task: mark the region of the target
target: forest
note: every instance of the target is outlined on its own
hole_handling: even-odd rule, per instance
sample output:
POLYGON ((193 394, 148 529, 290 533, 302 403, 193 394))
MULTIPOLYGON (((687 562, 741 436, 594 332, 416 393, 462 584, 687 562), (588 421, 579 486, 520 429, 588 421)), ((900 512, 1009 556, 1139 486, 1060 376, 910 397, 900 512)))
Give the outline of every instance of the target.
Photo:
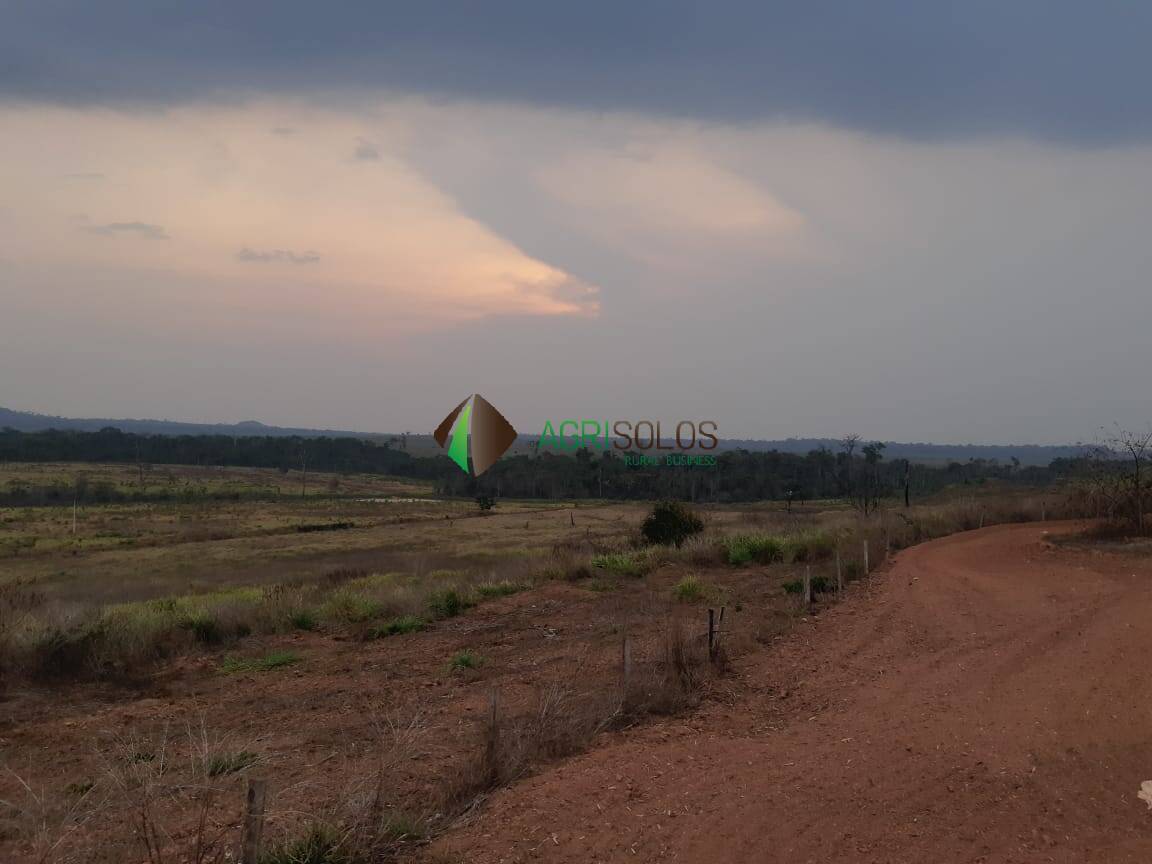
MULTIPOLYGON (((803 454, 776 451, 727 450, 716 454, 714 465, 628 464, 624 454, 577 451, 570 456, 545 452, 504 458, 478 479, 464 473, 446 456, 415 456, 390 444, 349 437, 320 437, 133 434, 110 427, 94 432, 52 430, 28 433, 8 428, 0 431, 0 463, 71 462, 271 468, 279 470, 388 475, 432 482, 436 495, 492 498, 649 500, 667 497, 700 502, 791 501, 850 499, 866 511, 883 498, 917 499, 953 485, 978 485, 991 481, 1042 487, 1082 471, 1084 459, 1059 457, 1045 467, 977 458, 944 464, 924 464, 905 459, 885 459, 884 445, 847 436, 836 449, 820 447, 803 454)), ((70 502, 77 491, 70 486, 35 487, 11 482, 0 489, 0 504, 70 502)), ((187 493, 89 487, 83 493, 98 500, 135 500, 187 493)))

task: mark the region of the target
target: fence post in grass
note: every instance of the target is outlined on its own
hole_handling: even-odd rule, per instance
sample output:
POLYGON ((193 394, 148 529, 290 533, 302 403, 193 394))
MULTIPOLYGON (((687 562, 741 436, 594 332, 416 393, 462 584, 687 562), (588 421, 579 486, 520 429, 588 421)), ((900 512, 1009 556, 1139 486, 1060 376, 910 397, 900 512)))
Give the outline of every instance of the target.
POLYGON ((838 544, 835 549, 835 563, 837 586, 837 592, 840 593, 844 591, 844 586, 841 557, 838 544))
POLYGON ((249 778, 246 800, 246 809, 244 822, 241 864, 258 864, 264 820, 266 789, 266 780, 259 778, 249 778))
POLYGON ((632 663, 630 638, 626 627, 622 635, 621 651, 621 682, 622 698, 626 699, 630 688, 631 670, 632 663))
POLYGON ((869 561, 869 545, 868 540, 866 537, 863 541, 863 572, 865 576, 870 572, 869 561))
POLYGON ((811 570, 810 565, 806 565, 805 568, 803 582, 803 596, 805 605, 810 607, 813 597, 812 591, 811 570))
POLYGON ((978 528, 982 529, 984 525, 984 512, 981 508, 979 516, 978 528))
POLYGON ((715 610, 712 608, 708 608, 708 654, 710 659, 714 659, 715 649, 715 610))

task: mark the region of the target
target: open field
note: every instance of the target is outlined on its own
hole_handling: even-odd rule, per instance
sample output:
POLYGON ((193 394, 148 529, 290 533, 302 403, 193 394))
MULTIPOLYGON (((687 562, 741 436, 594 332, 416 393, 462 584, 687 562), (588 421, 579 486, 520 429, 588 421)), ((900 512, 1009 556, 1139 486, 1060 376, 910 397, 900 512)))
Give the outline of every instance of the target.
POLYGON ((425 860, 581 862, 591 861, 986 862, 1145 862, 1152 859, 1152 822, 1140 789, 1152 776, 1152 689, 1145 660, 1152 649, 1152 562, 1145 556, 1050 541, 1079 527, 1070 522, 996 527, 946 538, 898 553, 892 566, 818 619, 810 620, 768 651, 743 656, 732 681, 737 697, 710 703, 688 717, 637 730, 493 796, 486 817, 441 839, 425 860))
POLYGON ((371 474, 305 472, 295 468, 284 471, 268 468, 175 465, 70 463, 7 463, 0 466, 0 491, 10 491, 21 487, 58 486, 68 490, 67 505, 71 505, 71 491, 79 480, 92 493, 100 488, 147 497, 151 495, 179 495, 183 493, 190 498, 231 493, 248 496, 318 496, 417 497, 430 495, 430 485, 408 478, 395 478, 371 474))
MULTIPOLYGON (((1023 497, 1008 502, 966 499, 863 520, 847 508, 810 505, 791 514, 774 505, 704 508, 705 531, 679 548, 641 546, 636 535, 648 508, 638 504, 551 505, 506 501, 484 514, 471 502, 316 499, 110 505, 87 507, 78 520, 75 546, 43 540, 0 557, 5 697, 0 703, 1 799, 6 801, 0 851, 2 860, 97 861, 201 859, 235 847, 245 778, 258 773, 272 782, 268 842, 292 841, 323 825, 324 843, 368 835, 375 855, 406 854, 466 816, 483 820, 486 794, 653 717, 668 717, 703 704, 736 704, 759 686, 742 671, 769 660, 783 634, 836 601, 836 554, 848 594, 864 572, 864 543, 875 567, 892 548, 987 522, 1035 518, 1046 505, 1023 497), (707 608, 725 609, 721 647, 712 658, 706 649, 707 608), (813 606, 800 599, 805 572, 814 585, 813 606)), ((71 520, 58 507, 5 510, 8 536, 70 534, 71 520)), ((316 861, 354 861, 335 852, 316 861)))

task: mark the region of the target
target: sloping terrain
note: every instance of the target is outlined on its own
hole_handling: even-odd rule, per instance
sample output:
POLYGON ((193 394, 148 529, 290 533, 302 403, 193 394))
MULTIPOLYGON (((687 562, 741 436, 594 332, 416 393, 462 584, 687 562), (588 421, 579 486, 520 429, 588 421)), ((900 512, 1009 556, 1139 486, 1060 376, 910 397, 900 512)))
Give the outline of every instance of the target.
POLYGON ((1146 862, 1152 859, 1152 815, 1136 793, 1152 775, 1152 568, 1146 560, 1113 553, 1053 546, 1048 537, 1072 526, 1034 524, 991 528, 938 540, 899 553, 890 569, 856 588, 850 598, 802 625, 771 650, 754 652, 741 662, 735 700, 715 702, 688 718, 643 727, 494 795, 482 815, 442 839, 428 852, 429 860, 484 862, 720 861, 731 862, 1146 862))

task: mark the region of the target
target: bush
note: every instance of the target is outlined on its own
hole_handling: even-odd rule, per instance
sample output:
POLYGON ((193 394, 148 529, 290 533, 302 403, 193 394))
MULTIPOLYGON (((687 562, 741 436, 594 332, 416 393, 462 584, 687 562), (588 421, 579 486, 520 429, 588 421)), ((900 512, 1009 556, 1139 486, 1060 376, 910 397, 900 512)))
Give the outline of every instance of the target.
POLYGON ((486 583, 482 584, 476 587, 476 592, 482 599, 492 599, 511 595, 526 590, 527 586, 521 583, 505 580, 500 582, 486 583))
POLYGON ((279 651, 257 658, 241 658, 229 657, 224 659, 220 667, 222 672, 229 674, 244 672, 267 671, 299 662, 300 657, 296 652, 288 651, 279 651))
POLYGON ((342 849, 339 835, 327 826, 314 825, 303 837, 271 849, 260 856, 260 864, 352 864, 352 858, 342 849))
POLYGON ((211 613, 202 610, 196 613, 180 622, 180 627, 191 631, 197 641, 204 644, 213 645, 221 643, 224 639, 223 630, 219 622, 211 613))
POLYGON ((208 760, 207 773, 209 777, 222 776, 240 771, 253 765, 259 758, 256 754, 248 751, 241 751, 236 753, 215 755, 208 760))
POLYGON ((89 623, 72 626, 50 627, 36 637, 31 650, 31 673, 34 678, 49 679, 79 677, 92 670, 98 650, 103 641, 105 634, 101 626, 89 623))
POLYGON ((785 543, 780 538, 770 535, 737 535, 726 539, 725 543, 726 557, 729 564, 736 566, 752 563, 769 564, 784 560, 785 543))
POLYGON ((478 668, 485 662, 483 657, 469 650, 465 650, 455 655, 451 660, 449 664, 450 670, 455 671, 473 670, 478 668))
POLYGON ((674 595, 678 600, 686 602, 698 601, 704 598, 707 592, 706 587, 702 581, 697 577, 693 575, 689 575, 684 577, 674 586, 673 591, 674 595))
POLYGON ((402 616, 391 620, 379 627, 374 628, 367 633, 367 638, 372 639, 384 638, 389 636, 406 634, 421 631, 427 626, 425 619, 414 616, 402 616))
POLYGON ((618 553, 607 553, 592 557, 591 563, 594 568, 603 570, 615 575, 636 577, 644 575, 647 571, 647 563, 643 561, 636 555, 622 552, 618 553))
POLYGON ((321 612, 324 618, 351 623, 357 623, 367 621, 379 617, 383 614, 383 608, 380 602, 348 586, 335 591, 323 605, 321 612))
POLYGON ((311 610, 305 609, 301 609, 295 611, 289 615, 289 622, 294 629, 308 631, 315 631, 318 627, 318 621, 315 615, 311 610))
POLYGON ((641 525, 641 533, 646 543, 658 545, 674 545, 678 547, 689 537, 702 531, 704 527, 703 521, 692 509, 682 502, 671 500, 657 503, 641 525))
POLYGON ((831 557, 835 550, 835 541, 833 537, 825 532, 811 531, 786 537, 783 542, 783 555, 792 562, 809 563, 827 559, 831 557))
POLYGON ((294 526, 296 533, 308 533, 338 531, 351 529, 355 527, 354 523, 348 522, 335 522, 333 523, 313 523, 299 524, 294 526))
POLYGON ((431 593, 428 599, 428 606, 434 617, 442 619, 454 617, 459 615, 473 604, 456 589, 445 589, 431 593))
MULTIPOLYGON (((813 594, 831 592, 833 588, 832 584, 828 578, 821 575, 811 577, 811 586, 813 594)), ((783 587, 785 592, 789 594, 801 594, 803 591, 803 579, 797 579, 784 583, 783 587)))

